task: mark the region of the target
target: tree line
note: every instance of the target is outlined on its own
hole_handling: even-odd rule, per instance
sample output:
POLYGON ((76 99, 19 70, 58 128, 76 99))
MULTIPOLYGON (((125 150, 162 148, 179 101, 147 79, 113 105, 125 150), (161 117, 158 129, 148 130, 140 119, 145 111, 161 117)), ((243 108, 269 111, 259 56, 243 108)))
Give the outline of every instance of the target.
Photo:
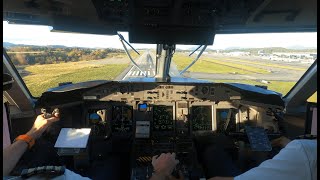
POLYGON ((8 48, 7 49, 8 54, 12 62, 16 65, 24 65, 45 64, 49 64, 65 62, 71 62, 102 59, 108 57, 111 53, 115 54, 124 54, 124 51, 119 49, 100 49, 78 48, 71 48, 67 47, 63 48, 49 47, 27 46, 17 46, 8 48))

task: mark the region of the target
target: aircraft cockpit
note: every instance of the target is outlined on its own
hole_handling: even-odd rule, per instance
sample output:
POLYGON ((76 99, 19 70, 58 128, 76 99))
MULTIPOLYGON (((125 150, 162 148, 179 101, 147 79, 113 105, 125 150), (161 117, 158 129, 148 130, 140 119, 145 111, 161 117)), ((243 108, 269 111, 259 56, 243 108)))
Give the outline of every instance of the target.
MULTIPOLYGON (((16 174, 26 167, 47 165, 64 166, 80 175, 95 179, 125 179, 140 180, 149 179, 153 174, 152 157, 163 153, 174 152, 179 162, 173 174, 182 171, 185 179, 198 179, 207 178, 203 154, 205 147, 211 145, 222 147, 240 168, 244 172, 271 158, 280 151, 280 148, 272 147, 270 141, 285 135, 293 137, 303 134, 317 135, 314 129, 316 121, 308 114, 309 120, 305 120, 306 108, 306 99, 318 91, 316 85, 317 60, 310 64, 308 69, 287 95, 269 89, 265 86, 242 83, 208 81, 211 75, 207 72, 193 73, 190 69, 199 62, 206 49, 215 42, 215 38, 220 34, 297 32, 316 32, 316 5, 316 1, 312 1, 308 4, 298 0, 293 3, 286 1, 231 1, 227 0, 217 1, 204 0, 198 1, 181 1, 136 0, 130 1, 112 0, 72 1, 68 2, 56 1, 4 1, 4 19, 12 24, 47 25, 52 26, 51 33, 78 33, 116 36, 121 44, 128 65, 122 69, 121 79, 113 80, 106 79, 92 80, 88 78, 80 82, 67 82, 72 77, 98 76, 105 71, 96 65, 90 65, 90 71, 82 70, 73 74, 68 72, 48 78, 44 76, 30 86, 38 86, 37 83, 53 80, 57 86, 49 87, 35 99, 31 94, 24 82, 31 82, 32 73, 20 77, 19 73, 29 69, 24 68, 29 64, 24 64, 18 68, 10 61, 20 54, 4 47, 3 57, 4 73, 10 74, 14 80, 12 89, 2 92, 11 116, 9 123, 11 139, 25 131, 31 126, 36 114, 59 110, 61 119, 50 127, 32 150, 26 152, 15 169, 16 174), (66 143, 64 147, 56 147, 64 128, 73 133, 72 137, 86 139, 85 146, 79 146, 66 143), (189 62, 176 67, 171 64, 178 62, 173 58, 179 51, 178 44, 197 46, 185 54, 193 55, 189 62), (145 50, 135 49, 138 43, 154 44, 152 49, 145 50), (204 79, 190 78, 184 74, 192 74, 197 75, 206 75, 204 79), (120 32, 128 31, 128 38, 120 32), (57 83, 59 78, 64 79, 63 83, 57 83)), ((246 67, 232 67, 232 63, 242 62, 242 59, 226 60, 223 67, 236 69, 241 73, 246 67)), ((47 53, 46 48, 38 52, 27 52, 36 58, 29 58, 27 62, 36 61, 40 53, 47 53)), ((268 62, 266 66, 274 68, 287 68, 288 64, 278 64, 274 67, 268 62)), ((271 72, 249 69, 250 72, 256 72, 260 76, 271 72)), ((265 63, 266 59, 257 62, 255 58, 252 64, 265 63)), ((287 69, 293 71, 301 71, 296 66, 287 69)), ((228 73, 228 77, 246 74, 228 73)), ((217 67, 222 67, 221 62, 213 61, 217 67)), ((82 67, 86 66, 87 61, 79 61, 82 67)), ((63 51, 58 47, 52 53, 63 51)), ((75 49, 74 57, 81 52, 75 49)), ((51 63, 62 69, 58 63, 51 63)), ((41 67, 42 63, 34 65, 41 67)), ((110 63, 113 68, 118 68, 110 63)))

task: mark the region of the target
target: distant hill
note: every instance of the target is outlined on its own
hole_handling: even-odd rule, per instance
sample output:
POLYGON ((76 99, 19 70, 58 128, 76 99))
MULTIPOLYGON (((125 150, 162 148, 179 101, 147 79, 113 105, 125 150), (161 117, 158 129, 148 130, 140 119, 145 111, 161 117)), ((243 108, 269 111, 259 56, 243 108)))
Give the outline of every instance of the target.
MULTIPOLYGON (((3 47, 7 48, 18 47, 42 47, 44 46, 34 45, 30 45, 20 44, 16 44, 8 42, 3 42, 3 47)), ((67 46, 57 45, 49 45, 44 47, 59 48, 64 48, 67 46)))
MULTIPOLYGON (((71 46, 57 45, 32 45, 20 44, 16 44, 8 42, 3 42, 3 47, 8 48, 17 47, 21 46, 19 47, 32 47, 39 48, 43 47, 54 48, 77 48, 94 49, 117 49, 115 48, 95 48, 81 47, 75 46, 69 47, 71 46)), ((120 47, 119 49, 121 49, 120 47)))
POLYGON ((59 45, 49 45, 46 47, 57 48, 69 48, 67 46, 59 45))
POLYGON ((8 48, 16 46, 23 46, 20 44, 15 44, 8 42, 3 42, 3 47, 8 48))

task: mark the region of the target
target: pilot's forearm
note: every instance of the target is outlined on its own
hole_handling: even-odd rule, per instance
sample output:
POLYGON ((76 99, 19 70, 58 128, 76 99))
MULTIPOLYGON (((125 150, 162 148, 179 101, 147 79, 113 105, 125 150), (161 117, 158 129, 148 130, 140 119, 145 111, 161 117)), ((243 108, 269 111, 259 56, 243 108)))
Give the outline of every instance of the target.
POLYGON ((14 168, 21 157, 27 149, 28 148, 28 144, 24 141, 20 140, 18 140, 3 150, 3 174, 4 176, 8 176, 9 174, 13 169, 14 168))

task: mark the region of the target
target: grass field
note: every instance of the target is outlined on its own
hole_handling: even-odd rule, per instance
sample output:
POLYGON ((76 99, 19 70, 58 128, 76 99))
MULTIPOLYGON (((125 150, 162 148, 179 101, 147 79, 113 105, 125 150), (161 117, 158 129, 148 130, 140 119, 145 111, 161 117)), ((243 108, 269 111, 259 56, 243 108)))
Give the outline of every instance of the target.
POLYGON ((317 92, 316 92, 306 101, 311 102, 317 102, 317 92))
MULTIPOLYGON (((255 73, 264 74, 270 73, 264 69, 249 66, 227 62, 212 59, 204 57, 205 58, 200 58, 192 67, 188 69, 188 71, 193 72, 215 73, 226 74, 234 73, 235 72, 239 74, 251 74, 255 73)), ((188 57, 187 55, 180 53, 176 53, 173 57, 173 61, 177 66, 178 70, 182 70, 186 67, 193 61, 194 57, 188 57)))
POLYGON ((306 71, 306 68, 300 68, 289 66, 282 65, 276 64, 274 64, 271 60, 270 63, 253 62, 251 61, 246 60, 242 60, 226 58, 222 58, 223 61, 236 62, 249 64, 247 65, 257 65, 271 67, 286 69, 291 70, 302 71, 306 71))
MULTIPOLYGON (((106 58, 127 58, 129 59, 126 53, 125 52, 123 53, 109 53, 106 58)), ((133 50, 129 51, 130 55, 133 59, 135 59, 140 56, 134 52, 135 51, 131 51, 133 50)), ((142 54, 145 52, 141 51, 138 53, 142 54)))
POLYGON ((25 70, 31 73, 31 74, 24 77, 23 78, 27 86, 34 97, 39 97, 41 94, 43 92, 50 88, 58 86, 59 83, 64 82, 71 82, 75 83, 85 81, 102 79, 105 80, 112 80, 120 74, 129 64, 109 64, 96 66, 92 65, 85 64, 78 62, 69 62, 67 63, 53 64, 41 65, 25 66, 24 69, 25 70))

